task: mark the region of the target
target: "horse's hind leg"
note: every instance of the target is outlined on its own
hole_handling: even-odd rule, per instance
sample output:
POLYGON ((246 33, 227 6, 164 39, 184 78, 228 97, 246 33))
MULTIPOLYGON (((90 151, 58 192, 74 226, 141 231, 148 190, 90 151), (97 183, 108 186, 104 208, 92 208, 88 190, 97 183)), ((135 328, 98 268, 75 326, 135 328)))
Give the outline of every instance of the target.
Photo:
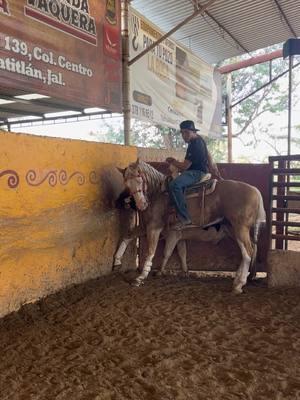
POLYGON ((187 260, 187 256, 186 241, 184 240, 180 240, 177 244, 177 249, 178 253, 181 263, 182 270, 184 275, 187 276, 188 274, 187 260))
POLYGON ((257 245, 255 242, 253 245, 253 251, 249 268, 249 274, 247 278, 248 281, 253 281, 256 277, 256 272, 257 267, 256 263, 257 251, 257 245))
POLYGON ((243 293, 242 287, 246 284, 248 274, 251 261, 251 257, 253 252, 252 245, 250 238, 250 232, 248 227, 240 227, 234 229, 237 242, 241 251, 242 256, 242 260, 240 265, 237 270, 233 285, 233 292, 238 293, 243 293))
POLYGON ((176 245, 177 245, 178 247, 179 243, 178 241, 181 236, 181 232, 174 230, 170 230, 167 234, 165 241, 165 245, 164 249, 163 260, 160 268, 158 272, 158 275, 164 275, 166 266, 168 261, 172 254, 176 245))
MULTIPOLYGON (((262 215, 261 219, 257 219, 254 226, 253 233, 253 251, 250 266, 250 273, 248 277, 248 280, 253 280, 256 278, 257 266, 256 260, 257 258, 257 253, 258 237, 261 225, 264 224, 263 216, 262 215)), ((263 213, 265 209, 262 209, 261 213, 263 213)))

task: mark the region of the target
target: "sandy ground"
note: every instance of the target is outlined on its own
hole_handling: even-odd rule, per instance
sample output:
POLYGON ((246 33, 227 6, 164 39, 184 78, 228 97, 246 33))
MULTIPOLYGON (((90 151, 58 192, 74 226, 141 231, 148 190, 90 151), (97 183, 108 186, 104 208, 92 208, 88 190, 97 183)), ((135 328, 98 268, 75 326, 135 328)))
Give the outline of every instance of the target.
POLYGON ((231 294, 231 279, 205 278, 180 279, 176 277, 149 279, 144 287, 137 288, 127 285, 128 275, 113 275, 77 286, 52 296, 33 305, 28 305, 0 321, 1 348, 0 379, 0 399, 27 400, 44 399, 131 400, 186 400, 190 399, 219 400, 240 399, 293 400, 300 399, 300 289, 267 289, 264 283, 248 286, 244 295, 236 296, 231 294))

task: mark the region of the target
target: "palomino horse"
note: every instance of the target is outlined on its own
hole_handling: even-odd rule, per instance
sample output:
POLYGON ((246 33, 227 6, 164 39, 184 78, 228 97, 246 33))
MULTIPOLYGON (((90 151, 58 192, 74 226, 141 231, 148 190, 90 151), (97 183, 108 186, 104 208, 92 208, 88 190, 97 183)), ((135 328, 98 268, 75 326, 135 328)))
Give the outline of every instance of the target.
MULTIPOLYGON (((217 183, 214 191, 203 199, 199 197, 193 198, 194 204, 190 205, 188 200, 189 209, 196 207, 199 211, 198 216, 202 226, 206 226, 220 220, 225 219, 230 225, 232 235, 241 250, 242 260, 238 268, 233 284, 233 292, 242 294, 242 289, 246 282, 251 262, 255 262, 259 227, 266 221, 266 217, 261 194, 255 187, 242 182, 230 180, 222 180, 217 183), (250 239, 250 228, 253 228, 253 241, 250 239)), ((129 165, 123 172, 125 186, 133 197, 145 225, 148 245, 148 253, 141 273, 136 279, 137 286, 144 282, 150 272, 160 234, 167 225, 169 203, 169 199, 166 195, 166 177, 147 163, 138 161, 129 165)), ((193 222, 199 225, 199 221, 195 221, 195 217, 191 214, 193 222)))
MULTIPOLYGON (((165 274, 165 267, 176 246, 181 264, 182 272, 186 277, 188 274, 188 270, 186 252, 186 240, 193 240, 205 242, 212 242, 216 245, 218 243, 229 233, 224 225, 216 224, 218 225, 203 229, 202 227, 195 227, 178 231, 179 230, 166 229, 162 232, 162 236, 165 240, 164 253, 162 263, 158 272, 159 276, 165 274)), ((146 235, 146 231, 142 220, 138 226, 137 223, 138 218, 137 213, 137 208, 134 199, 130 195, 128 189, 125 189, 119 196, 116 202, 116 207, 120 209, 127 209, 128 213, 127 230, 121 240, 118 248, 114 256, 114 260, 113 269, 116 270, 122 266, 122 259, 129 244, 135 239, 146 235)))

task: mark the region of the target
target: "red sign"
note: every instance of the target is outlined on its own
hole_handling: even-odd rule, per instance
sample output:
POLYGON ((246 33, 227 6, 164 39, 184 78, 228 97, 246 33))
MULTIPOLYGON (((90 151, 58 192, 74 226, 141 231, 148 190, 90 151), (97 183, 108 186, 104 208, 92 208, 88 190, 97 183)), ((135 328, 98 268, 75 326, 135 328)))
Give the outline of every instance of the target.
POLYGON ((21 92, 38 93, 62 100, 67 104, 85 107, 99 107, 114 111, 121 112, 121 63, 120 0, 0 0, 0 89, 15 95, 21 92))

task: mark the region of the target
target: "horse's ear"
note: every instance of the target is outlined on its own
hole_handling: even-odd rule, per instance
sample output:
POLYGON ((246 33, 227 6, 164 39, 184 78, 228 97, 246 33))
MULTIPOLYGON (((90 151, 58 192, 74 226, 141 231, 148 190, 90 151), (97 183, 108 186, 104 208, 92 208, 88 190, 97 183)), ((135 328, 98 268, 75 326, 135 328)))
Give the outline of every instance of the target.
POLYGON ((134 164, 134 167, 138 167, 139 163, 140 165, 140 161, 139 156, 134 164))
POLYGON ((124 176, 125 170, 126 170, 124 167, 124 169, 117 167, 118 171, 124 176))

